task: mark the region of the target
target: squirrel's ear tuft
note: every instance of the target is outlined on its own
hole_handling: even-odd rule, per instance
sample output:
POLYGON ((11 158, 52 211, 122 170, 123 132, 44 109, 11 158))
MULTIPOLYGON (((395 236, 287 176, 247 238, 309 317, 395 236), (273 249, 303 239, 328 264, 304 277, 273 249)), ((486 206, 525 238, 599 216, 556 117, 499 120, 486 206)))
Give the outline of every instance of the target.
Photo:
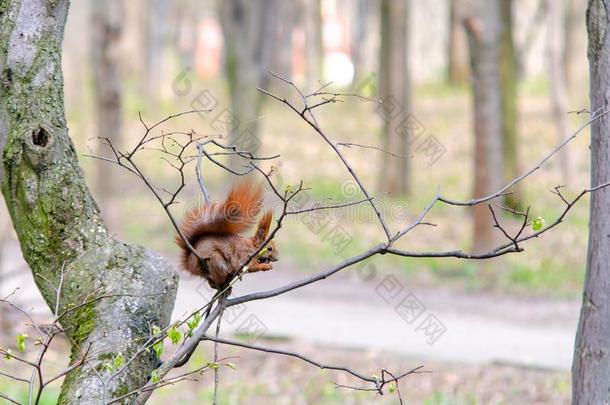
POLYGON ((270 229, 272 218, 272 210, 267 210, 260 219, 255 236, 256 241, 260 244, 266 239, 270 229))

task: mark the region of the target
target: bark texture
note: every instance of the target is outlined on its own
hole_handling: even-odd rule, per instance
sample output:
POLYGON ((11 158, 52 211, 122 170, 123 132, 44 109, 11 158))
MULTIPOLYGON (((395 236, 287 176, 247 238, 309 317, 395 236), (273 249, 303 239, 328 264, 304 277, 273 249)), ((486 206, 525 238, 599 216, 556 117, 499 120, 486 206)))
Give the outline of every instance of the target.
POLYGON ((59 404, 99 404, 108 399, 122 395, 143 385, 159 361, 150 353, 137 356, 125 371, 109 382, 110 372, 102 366, 120 352, 126 360, 136 352, 142 341, 150 336, 152 324, 162 327, 168 324, 175 298, 177 279, 170 265, 161 257, 142 247, 124 244, 110 237, 84 181, 74 147, 68 135, 64 111, 61 45, 68 8, 68 0, 1 0, 0 8, 0 148, 3 152, 0 168, 0 185, 25 258, 33 273, 35 281, 48 305, 54 308, 56 296, 50 283, 58 287, 62 270, 64 275, 59 306, 61 312, 72 308, 61 321, 72 343, 71 359, 75 362, 89 345, 89 366, 77 368, 68 374, 62 386, 59 404))
MULTIPOLYGON (((465 24, 468 34, 473 82, 473 96, 475 144, 474 191, 474 197, 478 198, 489 194, 501 188, 503 168, 502 162, 501 109, 499 68, 498 64, 500 25, 498 0, 471 0, 467 18, 465 24)), ((480 204, 474 207, 474 236, 473 251, 478 252, 486 251, 496 246, 497 236, 489 210, 486 204, 480 204)))
MULTIPOLYGON (((610 404, 610 218, 610 189, 604 188, 591 195, 588 254, 587 267, 579 325, 576 340, 572 373, 573 404, 610 404)), ((588 53, 590 68, 590 88, 591 110, 607 110, 610 97, 610 40, 608 33, 610 22, 606 0, 590 0, 587 12, 587 20, 589 44, 588 53)), ((592 186, 610 181, 610 119, 607 115, 592 123, 591 132, 591 182, 592 186)))

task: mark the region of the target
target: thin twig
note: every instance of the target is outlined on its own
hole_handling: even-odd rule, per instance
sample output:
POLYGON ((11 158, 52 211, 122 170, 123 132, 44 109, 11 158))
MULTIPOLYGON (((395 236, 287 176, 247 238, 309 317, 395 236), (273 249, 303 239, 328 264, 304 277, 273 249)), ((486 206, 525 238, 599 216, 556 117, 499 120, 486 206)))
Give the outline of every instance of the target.
POLYGON ((365 149, 371 149, 376 150, 395 157, 400 159, 404 159, 408 157, 407 155, 398 155, 396 154, 379 147, 375 146, 371 146, 354 143, 342 142, 337 143, 338 146, 343 146, 349 148, 353 147, 357 147, 365 149))

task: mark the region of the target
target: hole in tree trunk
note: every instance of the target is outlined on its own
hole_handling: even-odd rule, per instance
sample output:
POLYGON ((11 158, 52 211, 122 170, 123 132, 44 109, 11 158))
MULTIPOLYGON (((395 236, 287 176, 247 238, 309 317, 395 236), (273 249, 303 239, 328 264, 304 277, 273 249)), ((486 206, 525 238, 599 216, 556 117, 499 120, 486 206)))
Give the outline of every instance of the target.
POLYGON ((6 68, 2 73, 1 78, 2 84, 6 87, 7 87, 11 86, 12 82, 12 72, 10 68, 6 68))
POLYGON ((39 128, 33 131, 32 134, 32 138, 33 144, 42 147, 46 147, 49 141, 50 136, 47 131, 40 127, 39 128))

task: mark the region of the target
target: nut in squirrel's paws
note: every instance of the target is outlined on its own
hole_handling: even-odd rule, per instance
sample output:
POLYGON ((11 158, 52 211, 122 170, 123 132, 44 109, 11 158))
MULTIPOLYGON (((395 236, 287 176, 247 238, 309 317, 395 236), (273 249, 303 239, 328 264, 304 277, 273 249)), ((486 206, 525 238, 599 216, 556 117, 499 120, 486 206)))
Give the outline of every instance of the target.
POLYGON ((265 249, 260 252, 257 258, 257 262, 260 263, 269 263, 273 262, 278 261, 278 253, 274 243, 272 241, 271 244, 265 249))

